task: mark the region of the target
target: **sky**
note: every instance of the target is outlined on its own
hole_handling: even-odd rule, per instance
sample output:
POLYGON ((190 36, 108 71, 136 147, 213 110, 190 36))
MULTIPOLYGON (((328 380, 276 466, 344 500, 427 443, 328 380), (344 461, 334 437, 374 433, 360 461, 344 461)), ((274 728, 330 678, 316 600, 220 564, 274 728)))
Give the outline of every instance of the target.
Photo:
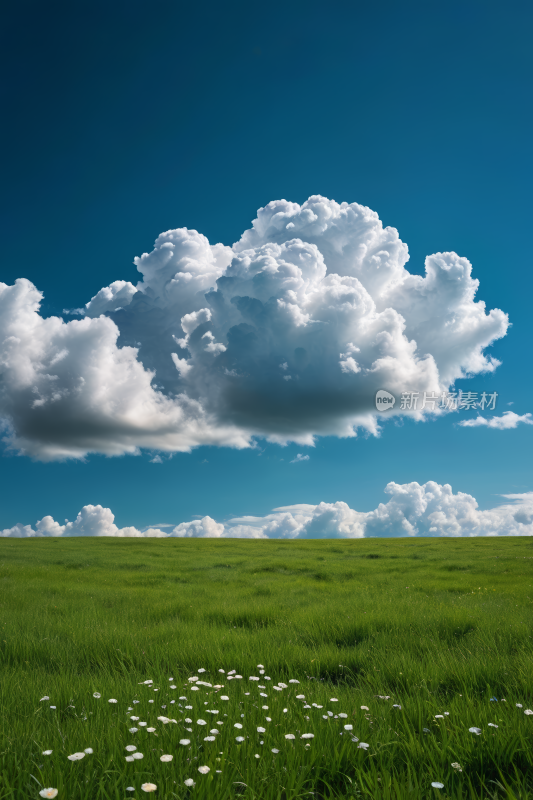
POLYGON ((532 51, 533 8, 526 2, 322 2, 286 0, 282 3, 64 2, 10 4, 2 33, 2 149, 0 307, 0 533, 6 536, 63 535, 236 536, 297 538, 415 535, 533 535, 531 313, 532 51), (419 409, 425 395, 493 395, 495 408, 419 409), (375 400, 378 389, 394 395, 394 408, 378 412, 375 400), (418 408, 401 408, 403 393, 418 392, 418 408))

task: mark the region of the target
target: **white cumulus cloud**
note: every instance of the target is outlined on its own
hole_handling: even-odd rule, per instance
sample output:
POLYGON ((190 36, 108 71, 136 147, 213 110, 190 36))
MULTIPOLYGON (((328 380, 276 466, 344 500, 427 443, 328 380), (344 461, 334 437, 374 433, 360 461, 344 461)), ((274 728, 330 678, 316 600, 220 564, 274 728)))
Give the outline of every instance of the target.
MULTIPOLYGON (((474 496, 461 492, 453 493, 450 484, 441 485, 431 481, 423 485, 414 482, 401 485, 391 482, 384 488, 390 499, 369 513, 352 509, 344 502, 293 505, 277 508, 264 517, 245 516, 231 519, 225 523, 217 522, 209 516, 176 525, 168 533, 155 526, 142 531, 132 527, 118 528, 114 523, 114 516, 109 508, 90 505, 83 507, 75 521, 61 525, 47 515, 34 526, 19 524, 0 532, 0 536, 9 537, 53 536, 110 536, 129 537, 260 538, 305 539, 422 536, 476 536, 533 535, 533 492, 502 495, 507 502, 488 510, 480 510, 474 496)), ((166 524, 160 527, 168 528, 173 526, 166 524)))
POLYGON ((425 277, 411 274, 405 267, 409 252, 394 228, 383 226, 376 213, 356 203, 340 203, 315 195, 302 205, 281 200, 267 204, 235 246, 213 245, 199 232, 180 228, 160 234, 152 251, 134 259, 142 278, 136 286, 120 279, 101 289, 80 311, 78 319, 43 318, 39 311, 42 295, 29 281, 20 278, 14 286, 0 285, 0 416, 11 448, 42 460, 81 457, 92 451, 112 455, 139 452, 140 447, 162 452, 187 451, 200 444, 247 447, 257 438, 311 445, 317 435, 354 436, 359 428, 376 435, 383 416, 408 415, 421 419, 429 412, 401 409, 399 402, 385 414, 376 411, 374 397, 379 388, 398 396, 405 391, 443 393, 458 379, 494 370, 499 363, 484 351, 507 331, 508 315, 475 299, 478 286, 469 261, 452 252, 427 256, 425 277))
POLYGON ((523 415, 519 415, 511 411, 505 411, 502 416, 484 417, 480 415, 473 419, 461 421, 459 425, 465 427, 477 427, 481 426, 501 430, 514 429, 520 424, 524 424, 533 425, 533 417, 531 413, 527 413, 523 415))

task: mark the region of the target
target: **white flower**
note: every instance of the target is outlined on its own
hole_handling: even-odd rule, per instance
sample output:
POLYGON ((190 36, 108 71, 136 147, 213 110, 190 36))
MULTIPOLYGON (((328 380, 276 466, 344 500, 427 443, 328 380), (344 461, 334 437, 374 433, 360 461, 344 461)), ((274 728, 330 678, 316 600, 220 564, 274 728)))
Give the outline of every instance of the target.
POLYGON ((207 766, 200 766, 199 768, 198 766, 198 771, 202 774, 207 774, 210 770, 211 769, 207 766))
POLYGON ((194 780, 190 778, 189 778, 184 781, 184 785, 189 787, 194 786, 196 785, 194 780))
POLYGON ((139 752, 136 752, 132 754, 133 759, 138 760, 144 759, 143 758, 143 754, 139 752))
POLYGON ((146 722, 141 721, 140 723, 139 721, 139 726, 142 727, 146 727, 148 723, 146 722))
POLYGON ((237 738, 236 736, 236 741, 239 742, 240 742, 244 741, 244 737, 240 736, 238 736, 237 738))
POLYGON ((157 729, 153 727, 149 727, 145 729, 148 731, 146 732, 154 733, 156 730, 157 729))
POLYGON ((129 752, 133 752, 137 750, 137 747, 134 745, 128 745, 124 748, 129 752))
POLYGON ((220 699, 226 701, 230 700, 229 699, 229 697, 224 695, 225 696, 220 696, 220 699))
POLYGON ((368 707, 363 705, 362 707, 361 705, 361 710, 365 710, 368 711, 369 709, 368 707))
POLYGON ((304 733, 306 734, 302 734, 301 737, 303 739, 307 739, 314 738, 314 734, 310 733, 304 733))
POLYGON ((165 724, 166 724, 170 721, 169 718, 168 718, 164 716, 158 716, 157 719, 165 724))
POLYGON ((115 699, 109 699, 109 701, 107 702, 115 704, 119 702, 115 699))
POLYGON ((453 768, 461 772, 462 772, 462 769, 459 763, 458 762, 454 762, 450 764, 453 768))
POLYGON ((480 735, 482 731, 481 730, 480 728, 476 727, 470 727, 468 731, 477 735, 480 735))
POLYGON ((305 695, 298 695, 297 694, 296 699, 305 699, 305 695))
POLYGON ((216 736, 206 736, 208 737, 204 737, 204 741, 215 741, 216 736))
POLYGON ((269 707, 267 705, 263 705, 262 708, 264 710, 268 710, 269 707))
POLYGON ((287 707, 286 709, 285 707, 283 710, 283 713, 287 713, 288 711, 287 707))
POLYGON ((219 669, 218 672, 224 674, 225 672, 225 670, 223 669, 219 669))
POLYGON ((94 692, 93 695, 94 698, 99 699, 101 698, 101 694, 98 692, 94 692))
POLYGON ((192 686, 191 689, 193 691, 199 691, 199 688, 196 686, 192 686))
POLYGON ((141 789, 145 792, 153 792, 157 790, 157 785, 152 783, 145 783, 141 785, 141 789))
POLYGON ((336 698, 330 698, 330 702, 338 702, 338 699, 336 698))
POLYGON ((180 739, 179 744, 184 745, 188 745, 190 744, 190 740, 188 739, 180 739))
POLYGON ((57 796, 58 792, 57 788, 53 788, 49 787, 51 788, 42 789, 39 793, 41 797, 46 798, 54 798, 57 796))
POLYGON ((267 722, 271 722, 272 721, 270 717, 267 717, 265 718, 267 722))
POLYGON ((239 729, 242 729, 243 725, 239 723, 235 723, 234 726, 235 727, 239 729))
POLYGON ((172 685, 169 687, 171 690, 175 690, 177 687, 176 685, 172 685))
POLYGON ((289 683, 297 684, 301 683, 297 680, 295 679, 291 679, 290 678, 289 683))
POLYGON ((41 754, 46 755, 51 755, 53 751, 51 750, 46 750, 41 754))
POLYGON ((285 737, 288 740, 293 740, 295 739, 295 735, 291 734, 286 734, 285 737))
POLYGON ((50 708, 51 709, 55 710, 56 708, 56 706, 55 705, 51 705, 50 708))
POLYGON ((339 713, 339 718, 343 718, 343 719, 347 718, 347 714, 343 713, 339 713))
POLYGON ((401 705, 397 704, 393 704, 392 708, 397 708, 401 710, 401 705))
POLYGON ((347 725, 344 725, 344 730, 349 731, 353 730, 353 725, 349 724, 345 724, 347 725))
POLYGON ((358 749, 365 749, 365 750, 369 748, 369 744, 367 743, 362 742, 358 744, 358 749))
POLYGON ((444 719, 444 716, 439 714, 438 714, 434 716, 436 717, 434 718, 439 719, 444 719))
POLYGON ((128 762, 133 762, 134 760, 133 756, 126 756, 125 759, 128 762))
POLYGON ((135 791, 135 788, 130 786, 126 788, 126 791, 135 791))
POLYGON ((198 668, 198 673, 202 673, 206 671, 206 669, 204 668, 200 668, 199 670, 198 668))
POLYGON ((264 733, 266 729, 262 727, 257 727, 257 732, 262 733, 264 733))
MULTIPOLYGON (((40 699, 40 702, 49 700, 50 698, 49 696, 45 696, 40 699)), ((56 791, 54 790, 50 790, 51 791, 56 791)), ((45 790, 45 791, 49 791, 49 790, 45 790)))
POLYGON ((262 692, 260 692, 260 696, 263 697, 268 697, 268 695, 266 693, 262 692))
POLYGON ((73 754, 68 756, 68 759, 72 761, 78 761, 84 758, 86 753, 82 752, 77 752, 73 754))
POLYGON ((251 676, 250 675, 249 680, 254 681, 259 681, 260 679, 259 677, 251 676))
POLYGON ((218 729, 211 729, 210 732, 210 734, 217 734, 219 733, 218 729))
POLYGON ((533 710, 527 709, 524 712, 524 714, 529 715, 533 715, 533 710))
POLYGON ((89 747, 90 748, 86 748, 84 752, 87 754, 93 754, 93 749, 89 747))
POLYGON ((444 784, 440 782, 432 782, 431 785, 434 788, 440 789, 444 788, 444 784))
POLYGON ((138 716, 130 715, 130 719, 134 721, 138 721, 139 719, 139 717, 138 716))
POLYGON ((173 760, 173 756, 169 754, 168 754, 160 756, 160 760, 163 762, 169 762, 173 760))
POLYGON ((197 724, 202 726, 207 724, 207 722, 202 719, 198 719, 197 722, 197 724))
POLYGON ((493 723, 488 723, 488 726, 491 727, 498 728, 499 726, 493 723))
POLYGON ((279 753, 279 750, 275 748, 274 748, 270 751, 273 752, 275 754, 279 753))
POLYGON ((255 758, 258 758, 259 760, 260 756, 259 754, 255 754, 255 758))
POLYGON ((515 707, 522 708, 523 706, 523 705, 519 703, 514 704, 517 706, 515 707))

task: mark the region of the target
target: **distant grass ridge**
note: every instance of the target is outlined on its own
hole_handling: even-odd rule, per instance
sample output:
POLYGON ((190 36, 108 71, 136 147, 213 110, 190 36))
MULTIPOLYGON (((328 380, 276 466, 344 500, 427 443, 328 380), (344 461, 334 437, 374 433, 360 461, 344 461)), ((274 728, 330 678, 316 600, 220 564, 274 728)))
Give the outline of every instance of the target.
POLYGON ((142 796, 141 775, 159 786, 153 797, 201 798, 242 797, 272 800, 306 797, 440 798, 533 798, 533 717, 522 712, 533 707, 533 540, 527 538, 305 541, 78 539, 3 540, 0 544, 1 684, 0 799, 38 797, 43 786, 59 788, 58 800, 112 800, 142 796), (201 666, 206 682, 225 684, 227 719, 213 743, 205 743, 195 727, 189 748, 180 745, 186 713, 200 715, 222 691, 202 687, 190 713, 177 705, 182 688, 201 666), (257 675, 257 664, 263 664, 273 683, 298 678, 301 693, 324 708, 304 711, 296 691, 284 689, 288 711, 284 716, 271 687, 265 704, 275 707, 269 724, 247 677, 257 675), (137 695, 145 715, 154 710, 139 682, 151 678, 159 693, 152 696, 177 723, 155 723, 156 732, 129 734, 126 710, 137 695), (284 743, 276 757, 270 752, 282 729, 301 728, 309 715, 314 739, 284 743), (337 720, 326 722, 321 715, 337 707, 347 714, 355 736, 370 746, 360 750, 337 720), (126 764, 124 747, 141 736, 144 759, 126 764), (237 721, 245 712, 247 740, 237 746, 231 720, 237 721), (95 753, 72 765, 66 755, 91 746, 95 753), (244 679, 228 682, 218 669, 235 669, 244 679), (259 745, 251 729, 266 727, 265 745, 259 745), (196 763, 212 766, 208 777, 197 773, 196 763), (188 789, 182 781, 190 774, 197 786, 188 789), (175 756, 170 764, 159 761, 164 752, 175 756), (178 690, 169 690, 169 676, 174 676, 178 690), (469 726, 482 728, 480 736, 468 732, 469 726), (444 782, 444 789, 431 788, 431 781, 444 782))

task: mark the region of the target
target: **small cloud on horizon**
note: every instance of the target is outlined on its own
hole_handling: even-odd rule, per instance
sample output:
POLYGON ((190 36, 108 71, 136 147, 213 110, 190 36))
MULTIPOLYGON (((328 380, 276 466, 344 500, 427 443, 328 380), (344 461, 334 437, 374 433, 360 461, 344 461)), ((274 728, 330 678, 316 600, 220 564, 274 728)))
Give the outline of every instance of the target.
POLYGON ((533 425, 533 417, 531 413, 527 413, 523 415, 519 415, 511 411, 505 411, 500 417, 494 416, 490 418, 479 416, 473 419, 463 421, 457 424, 463 427, 486 427, 499 430, 504 430, 515 429, 520 423, 524 424, 533 425))

